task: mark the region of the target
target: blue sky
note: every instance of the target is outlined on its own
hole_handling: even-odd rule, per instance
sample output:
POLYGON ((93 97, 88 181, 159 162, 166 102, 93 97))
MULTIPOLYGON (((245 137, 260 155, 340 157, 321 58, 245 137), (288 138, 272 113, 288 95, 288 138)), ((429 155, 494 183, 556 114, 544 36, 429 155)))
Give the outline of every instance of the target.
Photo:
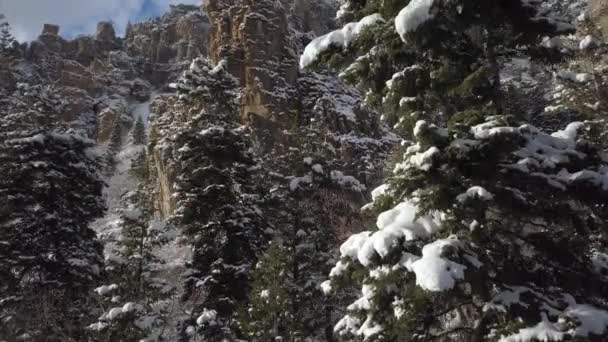
POLYGON ((14 34, 19 41, 28 41, 34 39, 38 36, 44 23, 53 23, 61 26, 60 35, 67 37, 73 37, 79 34, 89 34, 94 33, 98 20, 110 20, 114 22, 117 33, 122 34, 126 25, 129 20, 134 22, 157 16, 167 11, 170 4, 184 3, 198 5, 203 0, 0 0, 0 13, 5 14, 13 29, 14 34))

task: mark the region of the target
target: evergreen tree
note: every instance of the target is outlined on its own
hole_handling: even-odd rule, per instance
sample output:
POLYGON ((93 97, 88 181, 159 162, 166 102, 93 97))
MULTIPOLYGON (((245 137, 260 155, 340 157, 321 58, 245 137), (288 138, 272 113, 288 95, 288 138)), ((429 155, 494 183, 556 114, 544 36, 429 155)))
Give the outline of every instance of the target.
POLYGON ((147 156, 146 149, 143 147, 146 143, 146 129, 141 116, 137 118, 137 119, 133 129, 130 136, 130 140, 133 145, 142 146, 142 147, 141 150, 136 153, 134 158, 131 161, 131 168, 129 171, 131 175, 142 181, 146 180, 148 175, 147 173, 146 160, 147 156))
POLYGON ((0 258, 0 336, 9 340, 55 341, 80 340, 84 337, 80 321, 89 319, 90 291, 102 275, 102 248, 94 233, 87 225, 103 213, 104 207, 101 195, 103 183, 97 175, 98 159, 88 150, 94 146, 93 141, 72 134, 47 133, 41 134, 3 139, 0 145, 0 169, 3 175, 0 181, 0 258))
POLYGON ((125 39, 128 39, 132 37, 133 31, 133 23, 132 25, 131 21, 128 21, 125 32, 125 39))
POLYGON ((251 152, 246 131, 238 126, 237 82, 221 65, 214 67, 207 60, 198 58, 175 86, 179 90, 182 105, 201 110, 176 138, 180 169, 177 175, 177 206, 173 220, 190 240, 192 247, 192 262, 188 265, 191 271, 186 281, 183 301, 193 306, 192 317, 184 322, 180 328, 183 340, 187 340, 194 331, 206 341, 218 341, 235 338, 240 333, 235 319, 239 303, 246 301, 249 285, 249 270, 255 262, 255 258, 265 240, 264 223, 257 205, 260 200, 259 191, 256 187, 256 164, 251 152))
POLYGON ((106 153, 106 169, 108 174, 113 174, 116 164, 116 160, 115 159, 121 148, 123 143, 122 138, 122 125, 119 119, 114 121, 112 128, 110 139, 106 153))
POLYGON ((213 65, 210 60, 202 58, 198 58, 193 60, 188 70, 185 71, 180 81, 170 86, 177 90, 180 99, 185 102, 194 101, 198 101, 204 103, 207 110, 217 115, 222 115, 222 118, 230 120, 233 124, 235 118, 233 113, 239 109, 237 107, 239 94, 238 87, 238 82, 226 69, 226 61, 222 61, 217 65, 213 65))
POLYGON ((502 97, 499 81, 499 58, 514 54, 517 46, 534 42, 544 35, 550 35, 560 31, 571 30, 572 26, 558 22, 554 19, 540 16, 536 2, 508 1, 480 3, 474 0, 461 0, 442 3, 424 0, 416 0, 409 7, 398 1, 345 1, 340 12, 342 22, 357 19, 361 20, 347 25, 359 27, 358 33, 347 35, 340 30, 316 39, 307 47, 301 59, 301 66, 309 66, 324 61, 335 67, 344 67, 341 77, 354 84, 366 94, 366 105, 381 109, 387 122, 405 136, 410 136, 413 126, 417 120, 429 117, 435 121, 445 121, 455 115, 466 116, 477 110, 502 114, 502 97))
POLYGON ((279 340, 294 341, 301 340, 301 323, 294 314, 298 310, 293 271, 293 255, 290 249, 275 239, 260 259, 251 275, 252 283, 249 295, 249 303, 243 315, 243 330, 249 340, 256 341, 274 341, 279 340))
POLYGON ((354 234, 339 248, 343 259, 336 264, 323 288, 327 293, 335 293, 352 282, 361 286, 361 297, 349 306, 334 330, 344 340, 410 341, 414 340, 475 341, 587 340, 604 340, 608 334, 608 307, 604 301, 607 240, 601 230, 608 218, 603 203, 606 196, 606 167, 599 148, 581 137, 594 123, 574 123, 551 135, 525 123, 522 115, 505 113, 501 101, 499 56, 508 56, 513 49, 563 28, 550 18, 542 18, 536 1, 501 1, 497 2, 412 0, 405 4, 393 1, 344 1, 341 13, 349 20, 362 19, 350 25, 351 36, 340 30, 311 42, 300 63, 304 67, 320 59, 335 65, 348 65, 343 75, 367 92, 367 104, 384 109, 386 117, 415 142, 404 142, 403 159, 397 163, 386 185, 374 191, 378 230, 354 234), (347 49, 337 50, 336 43, 347 49))
POLYGON ((131 168, 129 172, 132 176, 143 180, 147 179, 148 175, 147 162, 147 154, 145 149, 140 150, 131 161, 131 168))
POLYGON ((120 238, 107 260, 106 267, 110 283, 98 287, 96 291, 100 297, 100 302, 104 310, 97 322, 89 326, 96 341, 160 341, 164 340, 163 334, 167 328, 167 307, 169 303, 165 301, 171 296, 173 290, 161 276, 162 262, 154 253, 164 242, 159 237, 159 232, 154 230, 150 223, 150 212, 147 208, 145 190, 141 187, 137 190, 124 194, 121 203, 119 225, 121 229, 120 238))
POLYGON ((5 57, 10 56, 15 40, 12 35, 10 25, 5 19, 4 15, 0 14, 0 56, 5 57))
POLYGON ((133 144, 136 145, 144 145, 146 141, 146 137, 145 126, 143 120, 143 119, 140 115, 137 119, 133 129, 131 133, 131 139, 133 144))

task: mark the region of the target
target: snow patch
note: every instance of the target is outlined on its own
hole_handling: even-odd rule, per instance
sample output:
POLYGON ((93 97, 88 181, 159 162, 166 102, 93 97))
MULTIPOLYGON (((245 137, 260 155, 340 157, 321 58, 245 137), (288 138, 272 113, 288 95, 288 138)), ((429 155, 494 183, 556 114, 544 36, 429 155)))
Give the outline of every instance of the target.
POLYGON ((561 341, 564 337, 564 333, 557 330, 554 325, 547 320, 545 315, 542 321, 537 324, 536 326, 528 328, 520 329, 518 333, 511 335, 507 337, 502 337, 498 342, 527 342, 535 340, 546 342, 553 341, 561 341))
POLYGON ((410 268, 416 275, 416 284, 420 287, 426 290, 435 292, 448 290, 453 288, 458 280, 464 279, 464 274, 465 266, 441 257, 445 248, 457 248, 461 245, 456 236, 448 237, 450 238, 438 240, 430 244, 424 246, 422 252, 422 257, 411 264, 410 268))
POLYGON ((474 186, 470 188, 465 192, 466 193, 461 194, 456 197, 456 200, 461 203, 465 202, 469 199, 474 198, 478 198, 485 201, 490 201, 494 198, 493 194, 488 191, 484 188, 479 186, 474 186))
POLYGON ((332 289, 331 281, 330 280, 326 280, 320 284, 320 287, 323 293, 327 295, 331 293, 332 289))
MULTIPOLYGON (((418 153, 412 156, 408 159, 408 163, 423 171, 429 171, 432 166, 433 157, 441 151, 437 147, 433 146, 426 151, 421 153, 418 153)), ((400 163, 398 166, 402 166, 400 163)))
POLYGON ((594 46, 595 45, 595 41, 593 37, 594 36, 588 35, 584 37, 579 44, 579 49, 582 50, 586 50, 594 46))
POLYGON ((215 322, 216 317, 218 313, 214 310, 209 310, 205 308, 204 308, 202 314, 198 317, 196 321, 198 325, 202 325, 207 323, 211 323, 215 322))
POLYGON ((405 40, 405 35, 418 29, 424 23, 429 20, 434 16, 430 13, 431 8, 434 4, 434 0, 412 0, 400 11, 395 19, 395 28, 403 40, 405 40))
POLYGON ((300 59, 300 68, 303 69, 315 62, 323 52, 327 51, 330 47, 335 46, 346 48, 362 33, 364 29, 368 27, 384 21, 379 13, 376 13, 365 17, 358 22, 352 22, 345 25, 342 29, 336 30, 315 39, 307 45, 300 59))
POLYGON ((408 241, 423 237, 427 237, 441 229, 441 215, 438 213, 416 217, 418 209, 416 205, 411 201, 407 201, 399 204, 394 208, 379 215, 377 222, 379 230, 375 232, 364 232, 352 235, 340 248, 341 257, 349 257, 354 260, 358 260, 362 265, 367 266, 371 264, 373 258, 377 255, 382 258, 387 256, 397 244, 400 239, 404 239, 408 241))
POLYGON ((542 320, 537 325, 528 328, 520 329, 518 333, 508 336, 504 336, 498 341, 503 342, 527 342, 535 339, 541 341, 561 341, 566 337, 571 335, 583 338, 589 337, 591 335, 603 335, 608 329, 608 311, 600 309, 588 304, 577 304, 572 298, 570 305, 560 315, 560 319, 569 318, 575 321, 577 325, 569 330, 564 331, 560 331, 553 322, 549 321, 546 313, 542 313, 542 320))

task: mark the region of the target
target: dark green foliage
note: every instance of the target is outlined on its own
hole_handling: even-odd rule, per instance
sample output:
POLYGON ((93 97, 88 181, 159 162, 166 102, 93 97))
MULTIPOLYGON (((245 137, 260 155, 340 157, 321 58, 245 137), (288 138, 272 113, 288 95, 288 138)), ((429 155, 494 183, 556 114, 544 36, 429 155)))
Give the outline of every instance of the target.
POLYGON ((202 332, 209 338, 229 335, 233 316, 239 302, 245 301, 248 285, 248 272, 264 238, 264 227, 262 218, 255 204, 259 200, 254 191, 253 176, 250 171, 254 165, 253 161, 247 153, 241 136, 235 131, 214 126, 206 132, 185 134, 180 138, 188 148, 183 150, 179 157, 182 167, 178 183, 181 189, 187 190, 179 198, 176 220, 186 235, 190 237, 193 250, 191 267, 193 271, 186 284, 186 293, 190 296, 197 294, 202 297, 202 308, 216 310, 220 323, 202 332))
POLYGON ((131 161, 131 168, 129 171, 130 175, 137 178, 137 179, 146 180, 148 176, 147 159, 147 154, 145 149, 143 149, 135 155, 135 157, 131 161))
POLYGON ((11 51, 12 51, 15 40, 11 32, 10 24, 5 21, 5 16, 0 13, 0 56, 5 57, 11 55, 11 51))
POLYGON ((0 243, 2 247, 0 251, 0 278, 2 282, 0 288, 0 335, 10 339, 27 335, 36 341, 59 341, 83 338, 81 320, 89 318, 88 306, 92 288, 102 275, 102 249, 94 233, 87 225, 103 213, 104 207, 101 196, 103 183, 97 176, 98 161, 87 150, 95 145, 92 141, 73 135, 50 133, 19 139, 5 140, 0 145, 0 166, 3 176, 0 182, 0 243))
POLYGON ((143 120, 143 119, 140 115, 137 119, 132 131, 131 134, 132 143, 135 145, 144 145, 146 141, 146 137, 145 126, 143 120))
POLYGON ((603 202, 607 196, 601 178, 605 168, 598 157, 599 147, 569 136, 576 125, 552 137, 516 119, 524 115, 505 115, 500 84, 500 61, 524 44, 539 42, 542 36, 554 34, 564 27, 541 15, 539 2, 509 1, 485 2, 464 0, 432 2, 431 19, 400 37, 394 32, 395 16, 409 2, 365 1, 346 1, 346 21, 357 21, 371 13, 381 13, 386 22, 367 29, 345 51, 330 50, 319 60, 335 62, 344 69, 342 76, 366 93, 366 104, 385 111, 382 115, 403 135, 415 141, 404 143, 407 150, 389 178, 387 194, 377 199, 376 210, 383 211, 407 203, 413 206, 420 221, 440 220, 439 227, 417 231, 415 220, 406 220, 403 211, 384 213, 378 219, 379 229, 355 235, 342 247, 342 260, 331 273, 331 293, 340 294, 352 281, 361 287, 362 297, 352 304, 336 327, 336 333, 345 340, 414 341, 418 340, 473 341, 493 340, 548 319, 559 331, 580 335, 574 328, 556 323, 558 314, 569 324, 579 318, 568 310, 578 303, 588 303, 600 311, 606 307, 601 294, 607 280, 596 271, 593 260, 606 251, 607 242, 600 228, 608 218, 603 202), (427 267, 447 260, 453 263, 435 273, 430 269, 415 269, 413 265, 419 260, 427 267), (442 270, 454 271, 463 266, 463 276, 455 276, 452 287, 442 270), (441 279, 442 286, 429 286, 424 281, 441 279), (517 295, 517 303, 509 303, 504 296, 517 295), (426 259, 440 245, 437 259, 426 259), (514 324, 521 317, 525 325, 514 324))
POLYGON ((240 303, 246 302, 249 286, 249 273, 262 246, 266 241, 266 226, 258 206, 264 193, 256 183, 258 177, 256 163, 250 150, 251 145, 246 130, 238 128, 238 109, 236 105, 237 84, 235 79, 220 67, 214 68, 207 60, 196 59, 177 87, 182 94, 182 102, 204 108, 176 138, 177 160, 180 166, 177 176, 177 205, 173 220, 188 238, 192 248, 193 254, 182 300, 194 304, 190 319, 182 323, 181 332, 182 338, 186 339, 188 328, 196 325, 197 316, 214 311, 215 317, 210 321, 200 321, 197 331, 205 340, 213 341, 233 338, 240 334, 236 316, 240 303))
POLYGON ((185 71, 179 82, 174 85, 181 99, 187 102, 193 100, 205 103, 208 111, 218 113, 231 113, 236 107, 238 96, 238 81, 229 73, 225 69, 226 65, 225 61, 221 61, 218 65, 214 65, 209 59, 203 58, 197 58, 192 63, 189 70, 185 71))
POLYGON ((298 302, 296 286, 293 271, 293 251, 278 241, 274 241, 259 260, 251 275, 252 283, 247 306, 242 315, 241 323, 245 334, 249 340, 268 341, 279 339, 294 341, 298 340, 298 335, 302 331, 300 317, 296 316, 301 307, 304 302, 298 302))
POLYGON ((319 63, 333 61, 330 65, 344 69, 342 77, 359 88, 366 96, 366 105, 384 110, 384 117, 391 126, 395 125, 399 132, 408 137, 416 119, 423 118, 438 122, 466 109, 489 109, 498 113, 502 112, 502 96, 499 82, 499 59, 513 53, 516 45, 524 43, 538 42, 542 36, 554 34, 568 25, 560 26, 547 18, 540 17, 535 3, 525 4, 519 1, 482 2, 469 0, 452 1, 444 3, 435 2, 431 10, 433 18, 413 32, 401 37, 396 33, 394 19, 407 2, 370 0, 366 1, 348 1, 343 22, 354 21, 373 13, 380 13, 386 22, 367 28, 350 47, 342 52, 332 48, 322 55, 319 63), (402 97, 408 99, 406 106, 401 101, 402 97))
POLYGON ((115 159, 121 148, 123 143, 122 132, 122 125, 120 120, 116 119, 113 124, 110 138, 108 146, 105 157, 106 161, 106 169, 108 174, 112 174, 116 166, 116 161, 115 159))
POLYGON ((162 302, 170 297, 174 290, 162 276, 162 261, 154 254, 164 242, 159 231, 151 223, 151 215, 148 206, 145 188, 141 187, 136 190, 125 194, 121 201, 119 228, 121 228, 120 237, 106 261, 106 270, 108 274, 108 284, 96 289, 100 297, 99 302, 104 310, 97 322, 89 327, 92 336, 98 341, 129 341, 133 340, 164 341, 163 334, 167 328, 167 316, 168 302, 162 302))

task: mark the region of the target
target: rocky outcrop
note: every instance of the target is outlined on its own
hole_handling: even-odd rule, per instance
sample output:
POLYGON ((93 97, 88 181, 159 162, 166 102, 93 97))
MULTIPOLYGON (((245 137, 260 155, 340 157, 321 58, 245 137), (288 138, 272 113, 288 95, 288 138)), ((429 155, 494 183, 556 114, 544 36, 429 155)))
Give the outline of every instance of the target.
POLYGON ((128 26, 125 39, 125 49, 129 55, 143 58, 144 62, 143 68, 147 79, 157 85, 166 83, 168 79, 175 77, 181 72, 186 64, 196 57, 207 54, 207 45, 209 26, 209 19, 200 9, 194 6, 178 5, 171 7, 171 11, 157 19, 128 26))
POLYGON ((26 52, 26 56, 30 61, 39 62, 45 59, 49 53, 59 54, 61 57, 77 61, 83 65, 87 66, 96 59, 105 58, 110 51, 120 49, 120 45, 115 35, 113 25, 108 22, 100 22, 95 37, 83 36, 70 40, 66 40, 59 36, 60 27, 56 25, 45 24, 41 34, 37 39, 31 43, 26 52))
POLYGON ((189 116, 179 115, 185 112, 169 110, 176 104, 176 98, 172 96, 164 96, 160 95, 151 103, 151 111, 156 119, 154 121, 149 132, 149 142, 148 146, 149 152, 147 162, 147 168, 149 171, 148 184, 153 190, 152 206, 160 213, 162 217, 170 217, 174 210, 176 205, 176 200, 173 195, 177 172, 172 149, 174 134, 178 132, 187 125, 187 122, 191 119, 189 116))
MULTIPOLYGON (((327 1, 208 0, 205 7, 211 22, 209 41, 209 56, 216 64, 223 60, 222 66, 238 80, 241 93, 239 111, 241 121, 248 128, 264 167, 280 176, 308 172, 311 166, 301 165, 303 158, 313 158, 332 171, 325 176, 340 178, 336 175, 352 175, 365 186, 375 186, 381 178, 386 152, 394 141, 380 123, 377 114, 362 108, 360 93, 341 82, 335 75, 299 70, 297 60, 304 45, 318 33, 333 27, 334 14, 316 11, 332 11, 327 1)), ((175 97, 163 97, 154 102, 154 120, 151 125, 148 166, 152 179, 155 206, 165 218, 171 216, 176 204, 173 197, 175 178, 180 166, 174 160, 174 137, 200 113, 202 109, 179 103, 175 97)), ((359 192, 347 201, 355 208, 364 203, 363 193, 359 192)), ((286 178, 277 180, 280 187, 290 183, 286 178)))
POLYGON ((128 106, 123 97, 115 95, 107 98, 96 104, 97 121, 96 130, 96 137, 98 142, 103 143, 108 141, 111 136, 113 128, 117 123, 121 123, 128 120, 128 106))
POLYGON ((96 48, 101 51, 108 51, 117 49, 119 46, 114 28, 111 22, 103 21, 97 24, 96 32, 94 37, 96 48))
POLYGON ((97 24, 96 34, 95 35, 95 39, 99 41, 108 41, 112 42, 116 40, 116 36, 114 28, 111 22, 102 21, 97 24))
POLYGON ((129 54, 143 56, 151 63, 172 63, 191 60, 196 57, 206 54, 207 38, 209 26, 209 21, 205 14, 196 7, 183 5, 171 6, 171 11, 157 19, 128 26, 125 41, 126 50, 129 54))
POLYGON ((57 37, 59 34, 60 27, 58 25, 48 24, 44 24, 43 27, 42 35, 45 36, 53 36, 57 37))
POLYGON ((590 17, 593 22, 597 27, 603 36, 604 40, 608 42, 608 0, 590 0, 589 5, 589 11, 590 17))
POLYGON ((379 136, 378 126, 375 116, 359 107, 360 95, 353 89, 345 85, 334 76, 299 70, 297 59, 303 48, 314 36, 333 29, 336 5, 326 1, 291 0, 275 1, 241 0, 208 0, 205 8, 212 22, 209 45, 209 57, 217 63, 225 59, 229 72, 239 80, 243 93, 241 100, 241 118, 244 123, 271 121, 276 127, 291 128, 308 124, 312 121, 324 120, 330 130, 341 133, 358 132, 374 136, 379 136))
POLYGON ((210 57, 216 62, 226 59, 229 72, 239 79, 244 92, 241 109, 241 117, 245 120, 253 114, 288 126, 296 117, 296 86, 298 71, 295 51, 289 30, 288 11, 284 4, 278 1, 235 0, 228 1, 218 0, 209 0, 205 7, 212 23, 209 46, 210 57))
POLYGON ((41 35, 37 39, 37 40, 31 43, 29 48, 29 52, 27 55, 34 59, 38 60, 44 56, 47 51, 56 52, 62 52, 66 42, 64 39, 59 36, 60 27, 56 25, 48 24, 44 24, 43 29, 41 35))
POLYGON ((18 82, 30 83, 36 81, 53 83, 64 98, 65 108, 60 117, 71 125, 93 125, 89 136, 101 143, 108 142, 114 125, 121 124, 125 130, 131 124, 129 114, 132 104, 148 101, 155 86, 163 87, 171 79, 179 75, 194 57, 206 52, 208 19, 197 6, 171 6, 171 11, 158 19, 129 26, 126 40, 119 39, 111 22, 100 22, 94 35, 67 40, 59 36, 60 26, 45 24, 39 37, 25 48, 27 62, 31 65, 30 74, 25 73, 17 78, 10 72, 0 83, 3 92, 11 94, 18 82))
POLYGON ((62 64, 59 81, 61 85, 68 87, 73 87, 81 89, 93 94, 97 94, 101 91, 100 87, 95 80, 92 72, 90 71, 84 66, 76 61, 70 60, 65 60, 62 64))

